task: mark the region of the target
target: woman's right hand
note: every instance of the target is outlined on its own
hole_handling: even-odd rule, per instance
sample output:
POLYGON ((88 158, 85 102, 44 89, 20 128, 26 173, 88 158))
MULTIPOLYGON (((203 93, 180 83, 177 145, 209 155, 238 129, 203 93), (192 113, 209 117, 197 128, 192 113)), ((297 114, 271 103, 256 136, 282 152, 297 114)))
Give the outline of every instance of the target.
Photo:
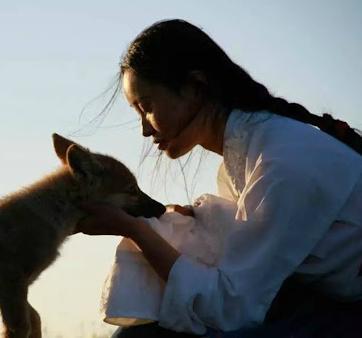
POLYGON ((193 207, 189 205, 183 206, 182 206, 175 204, 168 204, 170 205, 166 205, 166 212, 177 212, 185 216, 189 216, 194 217, 194 214, 193 207))
POLYGON ((142 220, 139 219, 128 214, 124 211, 111 205, 104 203, 87 203, 80 206, 81 208, 87 215, 79 221, 74 232, 75 233, 81 232, 87 235, 113 235, 133 238, 137 233, 141 227, 142 220))

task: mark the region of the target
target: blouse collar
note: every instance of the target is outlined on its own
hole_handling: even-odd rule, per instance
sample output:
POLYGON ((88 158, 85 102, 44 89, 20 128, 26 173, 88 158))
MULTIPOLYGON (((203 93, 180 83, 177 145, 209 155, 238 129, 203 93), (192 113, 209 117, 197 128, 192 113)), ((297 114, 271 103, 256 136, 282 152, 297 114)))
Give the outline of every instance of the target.
POLYGON ((274 115, 267 111, 253 112, 245 112, 235 108, 230 114, 226 123, 224 134, 223 149, 223 156, 225 169, 227 174, 232 180, 233 185, 236 187, 242 187, 243 185, 245 166, 250 139, 256 125, 265 121, 274 115))

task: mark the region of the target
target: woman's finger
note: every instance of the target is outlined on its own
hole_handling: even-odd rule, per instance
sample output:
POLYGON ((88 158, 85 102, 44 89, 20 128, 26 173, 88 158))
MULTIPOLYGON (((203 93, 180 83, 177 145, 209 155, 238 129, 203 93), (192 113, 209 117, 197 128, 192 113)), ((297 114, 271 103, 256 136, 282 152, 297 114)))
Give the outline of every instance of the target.
POLYGON ((173 204, 166 206, 166 211, 169 212, 177 212, 185 216, 194 216, 194 214, 193 210, 191 206, 186 206, 184 207, 179 205, 173 204))
POLYGON ((187 206, 183 206, 185 207, 180 206, 179 205, 177 209, 178 209, 180 210, 175 210, 178 212, 186 216, 190 216, 192 217, 194 216, 194 212, 192 208, 193 207, 187 206))

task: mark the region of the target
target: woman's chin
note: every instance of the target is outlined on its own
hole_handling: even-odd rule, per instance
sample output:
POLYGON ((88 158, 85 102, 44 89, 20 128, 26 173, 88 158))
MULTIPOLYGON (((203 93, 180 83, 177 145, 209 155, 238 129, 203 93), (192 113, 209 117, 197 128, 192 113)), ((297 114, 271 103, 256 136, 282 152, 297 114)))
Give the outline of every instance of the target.
POLYGON ((172 159, 176 159, 184 155, 189 152, 192 148, 188 149, 189 148, 182 148, 174 146, 171 145, 173 144, 169 144, 166 149, 164 149, 165 154, 170 158, 172 159))
POLYGON ((179 156, 179 153, 174 151, 171 149, 168 148, 164 150, 164 152, 169 158, 174 159, 175 159, 181 156, 180 154, 179 156))

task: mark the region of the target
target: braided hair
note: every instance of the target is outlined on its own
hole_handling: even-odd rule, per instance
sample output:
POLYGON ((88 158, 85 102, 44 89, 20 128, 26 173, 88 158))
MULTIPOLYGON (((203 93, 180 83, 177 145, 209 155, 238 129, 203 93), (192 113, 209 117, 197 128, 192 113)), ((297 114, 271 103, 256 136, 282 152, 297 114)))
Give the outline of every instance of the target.
POLYGON ((349 146, 362 155, 362 136, 345 122, 334 118, 329 114, 324 114, 320 116, 310 113, 306 108, 299 104, 289 102, 282 98, 271 95, 267 88, 253 79, 245 70, 231 60, 225 52, 201 29, 183 20, 175 19, 157 22, 140 33, 131 44, 121 61, 121 76, 130 69, 143 78, 166 86, 176 92, 189 80, 191 71, 199 71, 203 73, 207 83, 203 89, 206 95, 219 101, 229 111, 236 108, 246 111, 255 112, 265 110, 303 122, 313 125, 349 146))

